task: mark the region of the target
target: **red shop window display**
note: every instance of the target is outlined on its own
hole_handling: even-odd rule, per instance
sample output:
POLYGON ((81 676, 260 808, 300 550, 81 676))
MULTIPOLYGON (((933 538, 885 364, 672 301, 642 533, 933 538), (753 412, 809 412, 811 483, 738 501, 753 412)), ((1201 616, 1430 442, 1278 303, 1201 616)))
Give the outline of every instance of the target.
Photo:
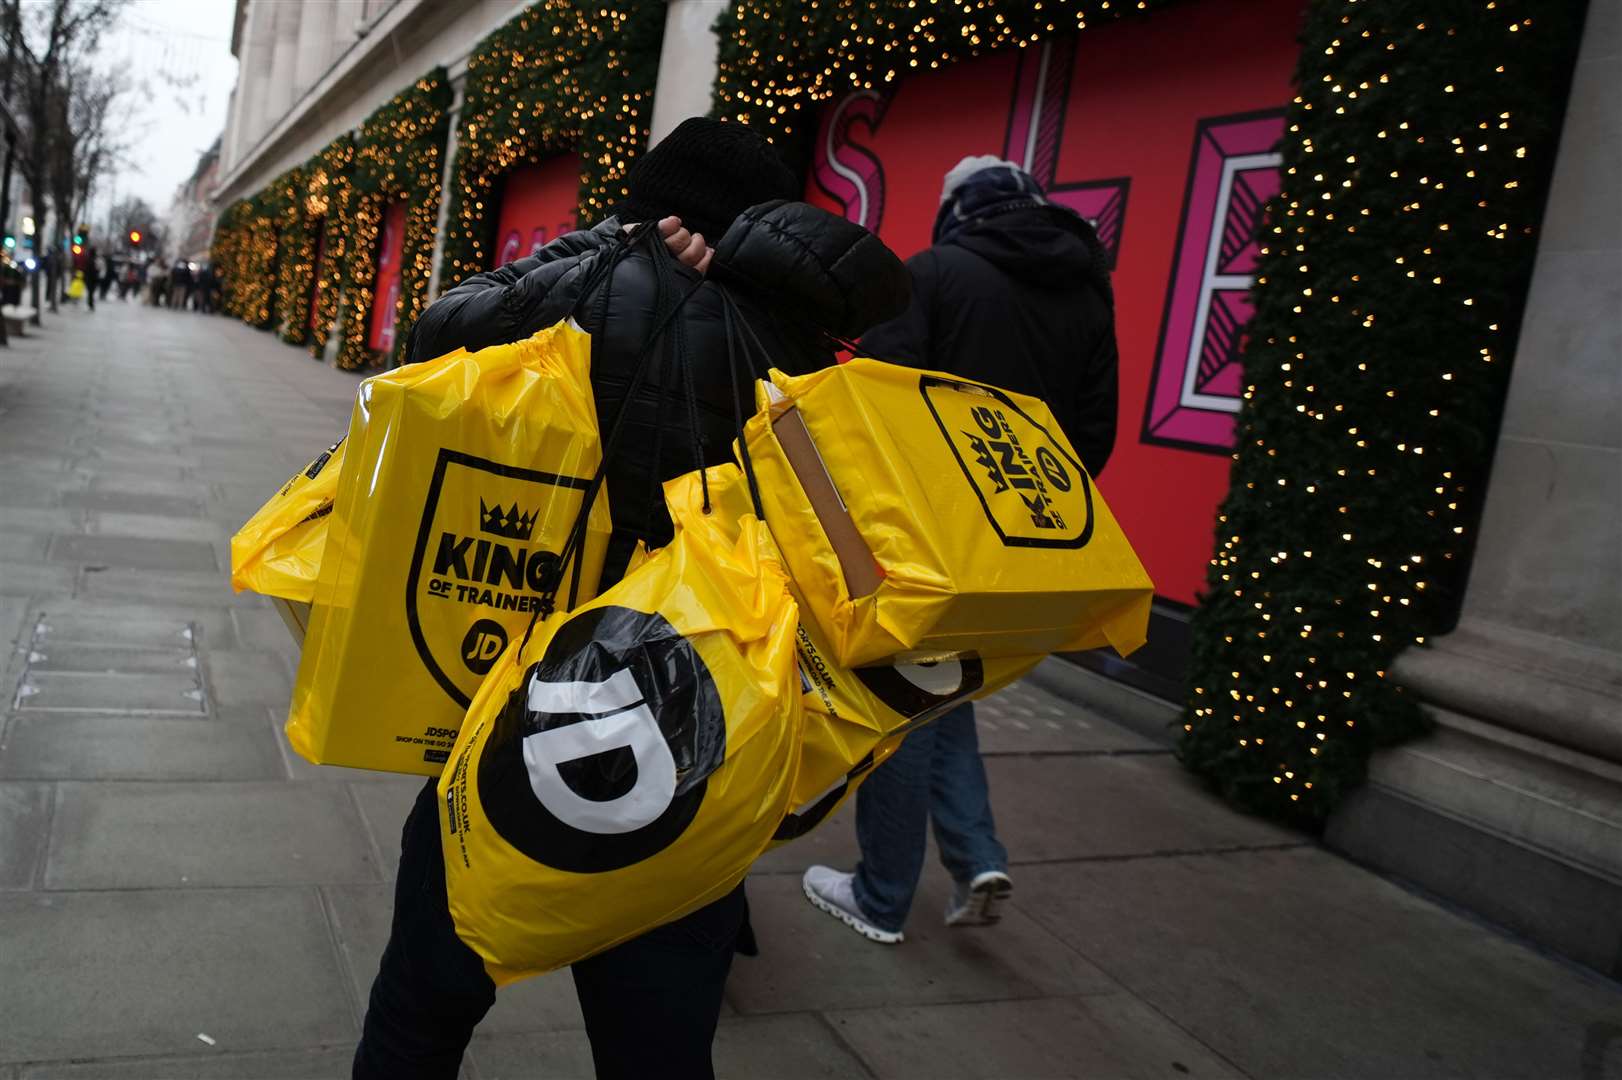
POLYGON ((395 201, 386 207, 381 224, 377 270, 370 322, 369 347, 374 351, 388 353, 394 346, 397 311, 400 298, 406 206, 404 201, 395 201))
POLYGON ((507 175, 502 190, 492 269, 537 252, 549 242, 575 229, 580 183, 579 163, 575 155, 558 155, 539 162, 518 167, 507 175))

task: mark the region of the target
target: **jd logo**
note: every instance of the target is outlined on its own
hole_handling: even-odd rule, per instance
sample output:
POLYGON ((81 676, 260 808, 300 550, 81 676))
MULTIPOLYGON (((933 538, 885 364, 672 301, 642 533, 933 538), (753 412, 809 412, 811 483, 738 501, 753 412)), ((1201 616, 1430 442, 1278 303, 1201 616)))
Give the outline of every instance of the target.
POLYGON ((1006 547, 1082 548, 1090 539, 1093 527, 1091 485, 1084 471, 1058 438, 1022 410, 1007 394, 993 387, 935 375, 921 375, 919 389, 995 533, 1006 547))
POLYGON ((469 670, 480 676, 487 674, 497 658, 506 647, 508 636, 505 628, 493 620, 482 619, 475 622, 470 628, 462 643, 462 660, 469 670))
POLYGON ((725 716, 714 680, 690 644, 662 616, 616 607, 590 609, 567 619, 510 697, 495 724, 479 766, 478 793, 486 815, 501 837, 533 860, 572 873, 596 873, 619 869, 649 858, 680 838, 701 807, 709 777, 725 757, 725 716))
POLYGON ((404 597, 407 623, 421 661, 451 700, 464 708, 512 634, 526 625, 558 560, 556 553, 577 510, 588 480, 495 463, 453 450, 441 449, 425 497, 404 597))

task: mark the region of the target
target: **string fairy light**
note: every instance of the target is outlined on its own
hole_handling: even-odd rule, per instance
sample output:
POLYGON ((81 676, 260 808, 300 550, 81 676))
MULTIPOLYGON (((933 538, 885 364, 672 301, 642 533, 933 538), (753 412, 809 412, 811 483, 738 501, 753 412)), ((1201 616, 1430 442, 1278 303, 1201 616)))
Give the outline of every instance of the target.
MULTIPOLYGON (((1330 0, 1306 6, 1295 97, 1288 109, 1279 195, 1264 224, 1229 494, 1220 511, 1205 598, 1194 616, 1190 687, 1179 750, 1185 762, 1236 801, 1253 809, 1313 826, 1363 774, 1371 750, 1421 729, 1424 718, 1386 675, 1397 653, 1445 627, 1456 606, 1515 334, 1535 246, 1535 235, 1580 19, 1529 0, 1441 0, 1423 21, 1410 17, 1411 7, 1363 0, 1330 0)), ((819 104, 847 91, 880 88, 900 70, 936 70, 998 49, 1019 48, 1121 17, 1177 18, 1152 0, 938 0, 739 0, 723 18, 714 111, 791 143, 817 122, 819 104)))
POLYGON ((511 169, 555 153, 577 153, 581 171, 577 215, 582 225, 600 220, 624 195, 624 177, 647 142, 664 20, 662 6, 627 0, 598 0, 594 3, 547 0, 529 7, 481 42, 470 56, 458 126, 447 229, 441 262, 441 288, 490 268, 496 239, 498 186, 511 169))

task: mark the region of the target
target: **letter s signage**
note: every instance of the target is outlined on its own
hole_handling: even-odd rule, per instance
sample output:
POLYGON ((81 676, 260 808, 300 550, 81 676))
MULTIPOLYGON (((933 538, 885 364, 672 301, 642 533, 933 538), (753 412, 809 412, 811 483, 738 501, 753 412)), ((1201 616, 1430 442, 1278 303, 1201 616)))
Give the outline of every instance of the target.
POLYGON ((885 200, 885 182, 882 164, 873 152, 851 139, 851 128, 861 122, 870 134, 878 131, 890 99, 889 95, 872 90, 859 90, 846 95, 825 113, 820 127, 813 162, 813 175, 818 188, 843 207, 844 217, 877 233, 882 222, 885 200))

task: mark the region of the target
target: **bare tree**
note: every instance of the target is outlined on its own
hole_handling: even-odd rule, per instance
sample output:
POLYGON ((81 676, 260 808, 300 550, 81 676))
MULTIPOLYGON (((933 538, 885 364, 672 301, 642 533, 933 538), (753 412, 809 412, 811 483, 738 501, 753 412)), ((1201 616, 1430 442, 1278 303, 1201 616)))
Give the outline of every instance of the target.
POLYGON ((114 242, 128 236, 131 230, 142 233, 141 248, 150 252, 161 252, 166 250, 168 236, 164 219, 143 198, 132 196, 115 203, 108 213, 109 239, 114 242))
MULTIPOLYGON (((10 54, 14 57, 13 81, 20 118, 26 131, 20 158, 21 171, 32 193, 38 217, 48 195, 57 210, 51 245, 49 296, 54 311, 64 242, 74 222, 75 194, 82 176, 91 184, 110 159, 103 132, 96 132, 82 151, 77 143, 97 126, 90 106, 107 88, 89 74, 89 59, 100 36, 117 17, 116 0, 35 0, 24 9, 19 0, 9 0, 0 14, 10 54), (92 169, 78 163, 80 152, 95 160, 92 169)), ((104 111, 101 126, 109 120, 104 111)))

